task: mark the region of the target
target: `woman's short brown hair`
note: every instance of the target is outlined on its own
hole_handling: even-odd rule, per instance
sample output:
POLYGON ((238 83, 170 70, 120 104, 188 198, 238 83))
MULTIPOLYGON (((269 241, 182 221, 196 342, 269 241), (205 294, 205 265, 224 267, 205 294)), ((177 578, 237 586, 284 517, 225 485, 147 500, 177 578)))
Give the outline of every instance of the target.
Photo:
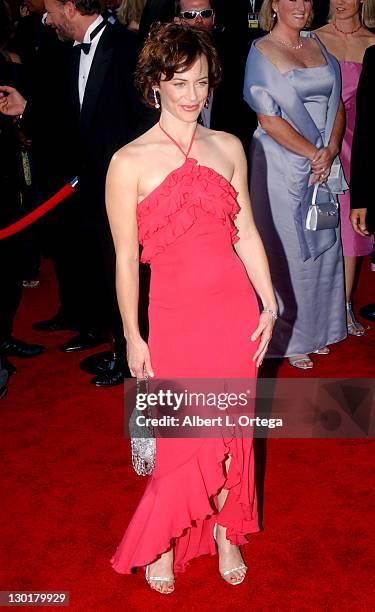
POLYGON ((180 24, 175 23, 161 24, 154 24, 140 54, 135 74, 135 85, 142 94, 144 99, 149 106, 153 106, 153 86, 159 85, 162 76, 168 81, 172 79, 175 73, 183 72, 189 69, 202 54, 207 58, 209 87, 214 89, 221 80, 222 70, 218 54, 208 33, 180 24))

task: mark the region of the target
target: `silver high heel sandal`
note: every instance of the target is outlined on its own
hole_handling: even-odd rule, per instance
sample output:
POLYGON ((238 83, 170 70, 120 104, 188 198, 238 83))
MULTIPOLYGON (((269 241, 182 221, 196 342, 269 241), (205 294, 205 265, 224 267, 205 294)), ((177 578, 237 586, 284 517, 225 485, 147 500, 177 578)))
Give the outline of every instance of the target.
POLYGON ((359 336, 363 336, 366 332, 365 328, 356 320, 355 316, 353 311, 351 302, 350 301, 346 303, 347 319, 348 317, 347 328, 348 334, 359 337, 359 336))
POLYGON ((147 582, 152 589, 162 594, 171 594, 174 590, 174 586, 175 580, 174 576, 169 577, 161 576, 150 576, 149 573, 150 566, 148 564, 146 567, 145 577, 147 582), (170 584, 167 591, 161 591, 152 585, 156 582, 162 582, 170 584))
POLYGON ((324 347, 313 351, 314 354, 321 355, 328 355, 330 354, 330 350, 328 346, 326 346, 324 347))
MULTIPOLYGON (((243 563, 238 566, 222 572, 220 572, 221 577, 222 577, 225 582, 231 585, 237 585, 241 584, 244 580, 246 576, 246 572, 248 568, 244 563, 243 563), (226 578, 228 577, 236 571, 243 571, 245 572, 243 576, 239 579, 235 581, 226 578)), ((215 523, 213 532, 213 536, 216 543, 217 545, 217 540, 216 536, 217 530, 217 523, 215 523)))
POLYGON ((305 370, 314 368, 313 367, 313 363, 312 361, 307 354, 300 354, 288 357, 288 361, 290 365, 299 369, 305 370))

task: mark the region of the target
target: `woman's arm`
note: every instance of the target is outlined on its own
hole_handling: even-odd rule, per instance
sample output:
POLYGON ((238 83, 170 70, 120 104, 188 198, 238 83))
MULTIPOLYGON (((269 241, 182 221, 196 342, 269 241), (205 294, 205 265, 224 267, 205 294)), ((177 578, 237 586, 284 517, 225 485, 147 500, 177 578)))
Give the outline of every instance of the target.
POLYGON ((339 152, 341 148, 341 143, 344 132, 345 126, 345 109, 342 100, 340 101, 334 124, 330 138, 328 146, 331 150, 335 157, 339 152))
POLYGON ((327 146, 318 150, 314 158, 311 162, 312 169, 315 175, 319 175, 319 179, 323 178, 324 181, 329 175, 332 163, 340 151, 342 138, 345 126, 345 109, 342 101, 340 100, 338 109, 332 131, 329 142, 327 146))
POLYGON ((274 139, 277 143, 296 154, 312 160, 319 149, 307 140, 284 119, 282 117, 257 114, 258 120, 261 126, 266 133, 274 139))
POLYGON ((278 144, 295 153, 309 159, 311 163, 311 168, 317 180, 327 180, 334 160, 339 151, 345 123, 345 110, 342 102, 340 102, 328 146, 320 149, 311 143, 298 133, 287 121, 280 117, 262 115, 258 113, 258 119, 260 124, 266 133, 270 135, 278 144))
POLYGON ((141 337, 138 322, 139 278, 139 248, 136 212, 138 197, 138 176, 135 156, 130 153, 124 148, 114 155, 109 167, 106 183, 106 204, 108 216, 116 253, 116 283, 117 297, 124 327, 124 332, 127 342, 127 355, 129 367, 132 375, 141 378, 146 374, 153 377, 153 374, 148 346, 141 337))
MULTIPOLYGON (((247 161, 240 141, 231 136, 231 154, 234 160, 235 168, 231 183, 238 193, 238 202, 241 209, 236 219, 236 224, 238 231, 239 240, 235 245, 235 249, 244 265, 250 280, 260 298, 264 308, 277 313, 277 304, 272 284, 267 258, 262 241, 256 228, 251 208, 249 194, 247 176, 247 161)), ((261 365, 271 337, 275 319, 268 311, 261 313, 259 324, 250 339, 254 341, 261 335, 259 347, 253 358, 257 366, 261 365)))

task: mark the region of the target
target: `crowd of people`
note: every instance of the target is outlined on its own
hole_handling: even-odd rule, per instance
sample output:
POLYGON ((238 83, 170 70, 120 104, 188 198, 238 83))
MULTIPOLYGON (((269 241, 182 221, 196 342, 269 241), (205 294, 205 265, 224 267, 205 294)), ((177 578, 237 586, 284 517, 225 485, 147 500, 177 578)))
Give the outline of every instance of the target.
MULTIPOLYGON (((157 121, 157 113, 141 104, 132 81, 138 50, 152 23, 156 18, 180 20, 181 7, 172 3, 148 2, 142 14, 143 2, 123 2, 116 10, 111 2, 103 13, 100 2, 59 3, 30 0, 27 5, 28 11, 19 18, 15 33, 7 10, 7 44, 17 51, 23 78, 15 80, 2 73, 2 120, 12 133, 15 143, 21 133, 29 144, 27 152, 32 168, 34 203, 38 204, 54 194, 63 184, 78 175, 79 181, 75 194, 36 225, 41 252, 52 258, 58 283, 60 303, 59 311, 49 319, 34 323, 34 330, 47 332, 70 329, 79 332, 60 348, 65 352, 85 351, 109 341, 111 349, 83 360, 80 368, 94 375, 92 383, 99 387, 121 384, 129 373, 121 319, 116 299, 114 269, 114 251, 104 206, 105 177, 110 158, 118 148, 157 121), (81 45, 92 45, 86 55, 81 45), (14 116, 19 116, 16 135, 14 116), (143 34, 136 34, 139 23, 143 34)), ((243 100, 241 71, 246 55, 246 41, 242 31, 234 54, 231 42, 238 29, 231 27, 214 29, 214 14, 207 18, 200 15, 189 22, 213 32, 227 72, 201 116, 205 125, 235 133, 248 145, 251 131, 242 128, 254 121, 254 115, 243 100), (228 114, 225 102, 230 95, 233 109, 228 114)), ((32 345, 12 336, 12 326, 22 289, 22 272, 8 269, 13 286, 5 294, 18 294, 4 305, 4 320, 8 321, 0 339, 4 367, 11 374, 14 370, 7 357, 31 357, 44 351, 42 345, 32 345)), ((18 261, 11 252, 18 240, 24 241, 24 234, 8 239, 1 246, 10 262, 18 261)), ((147 291, 148 273, 144 271, 145 296, 141 305, 144 333, 147 334, 147 291)), ((2 217, 3 227, 24 213, 11 203, 12 217, 2 217)), ((18 199, 20 193, 13 180, 8 180, 18 199)), ((17 167, 16 152, 11 162, 17 167)), ((7 159, 11 159, 4 143, 7 159)))
MULTIPOLYGON (((331 0, 327 24, 312 31, 313 7, 310 0, 264 0, 258 14, 253 5, 249 24, 258 26, 249 50, 246 2, 239 22, 219 20, 209 0, 153 1, 125 0, 117 7, 112 0, 103 11, 99 0, 28 0, 14 27, 8 6, 2 1, 0 69, 1 171, 4 181, 1 223, 5 227, 24 212, 23 200, 30 192, 29 167, 34 203, 41 202, 77 175, 79 183, 74 195, 38 224, 38 232, 26 237, 37 261, 38 249, 52 257, 59 287, 60 309, 52 318, 33 325, 39 331, 75 330, 76 334, 60 348, 65 352, 83 351, 111 341, 111 350, 87 358, 80 364, 98 387, 120 385, 126 376, 173 378, 255 378, 264 357, 288 358, 290 365, 304 370, 314 367, 312 356, 329 354, 331 344, 367 333, 353 312, 352 295, 358 257, 372 254, 374 223, 370 202, 371 152, 375 128, 373 108, 375 67, 374 0, 331 0), (327 197, 339 203, 342 222, 316 229, 307 223, 315 196, 323 211, 327 197), (147 267, 139 267, 139 243, 142 247, 141 261, 152 266, 149 298, 147 267)), ((136 567, 145 567, 148 585, 165 595, 174 591, 174 572, 182 571, 192 557, 218 550, 220 575, 234 586, 243 582, 247 569, 238 546, 258 530, 252 440, 239 437, 231 439, 157 440, 157 463, 141 502, 111 563, 118 572, 129 573, 136 567)), ((25 277, 23 233, 0 242, 0 255, 6 262, 0 306, 0 386, 4 391, 7 376, 15 370, 8 357, 35 357, 45 349, 13 337, 12 328, 25 277)), ((362 310, 367 319, 375 319, 374 304, 362 310)))

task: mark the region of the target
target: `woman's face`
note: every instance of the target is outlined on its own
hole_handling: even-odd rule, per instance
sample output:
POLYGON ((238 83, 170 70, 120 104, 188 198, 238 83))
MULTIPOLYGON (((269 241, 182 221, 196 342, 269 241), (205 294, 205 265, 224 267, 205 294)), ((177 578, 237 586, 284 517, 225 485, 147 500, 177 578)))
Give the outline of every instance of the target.
POLYGON ((359 12, 361 8, 361 4, 360 0, 331 0, 330 5, 331 10, 331 14, 333 18, 344 19, 351 18, 359 12))
POLYGON ((207 98, 209 90, 208 73, 208 65, 207 58, 202 54, 189 69, 183 72, 176 72, 171 80, 167 81, 162 79, 158 87, 153 88, 159 91, 161 102, 161 108, 177 118, 187 122, 195 122, 199 115, 207 98))
POLYGON ((277 21, 281 24, 295 30, 301 30, 305 27, 312 10, 312 4, 310 0, 278 0, 273 2, 272 7, 277 14, 277 21))

